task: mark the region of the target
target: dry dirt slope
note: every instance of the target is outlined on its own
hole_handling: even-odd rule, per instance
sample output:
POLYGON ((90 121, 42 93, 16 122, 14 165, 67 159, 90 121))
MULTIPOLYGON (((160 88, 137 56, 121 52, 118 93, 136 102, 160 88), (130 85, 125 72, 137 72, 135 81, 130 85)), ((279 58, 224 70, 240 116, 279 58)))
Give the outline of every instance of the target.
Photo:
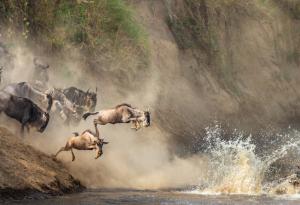
POLYGON ((300 76, 299 67, 299 54, 300 12, 296 12, 300 2, 296 0, 294 4, 288 4, 289 1, 281 1, 239 0, 235 1, 175 0, 155 1, 133 1, 138 17, 149 33, 151 71, 156 79, 152 86, 152 90, 158 90, 155 100, 156 116, 152 119, 157 119, 164 130, 172 134, 174 140, 190 143, 193 137, 201 136, 201 130, 215 120, 233 127, 254 133, 259 130, 271 127, 286 127, 291 124, 296 127, 300 126, 299 80, 300 76))
POLYGON ((49 156, 35 149, 28 145, 23 144, 21 139, 13 135, 6 129, 0 127, 0 200, 10 198, 21 198, 29 196, 33 196, 54 195, 79 191, 82 187, 79 181, 75 180, 61 163, 55 161, 49 156))

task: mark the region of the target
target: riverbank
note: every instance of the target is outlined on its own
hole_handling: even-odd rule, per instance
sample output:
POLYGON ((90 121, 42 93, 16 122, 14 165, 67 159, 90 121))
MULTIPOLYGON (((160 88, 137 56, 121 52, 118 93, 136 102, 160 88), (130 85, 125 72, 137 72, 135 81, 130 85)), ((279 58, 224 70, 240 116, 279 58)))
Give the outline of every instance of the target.
POLYGON ((50 196, 77 192, 83 190, 84 186, 70 174, 63 164, 53 159, 52 157, 45 154, 22 142, 22 138, 15 136, 5 128, 0 127, 0 201, 8 199, 40 198, 46 198, 50 196))

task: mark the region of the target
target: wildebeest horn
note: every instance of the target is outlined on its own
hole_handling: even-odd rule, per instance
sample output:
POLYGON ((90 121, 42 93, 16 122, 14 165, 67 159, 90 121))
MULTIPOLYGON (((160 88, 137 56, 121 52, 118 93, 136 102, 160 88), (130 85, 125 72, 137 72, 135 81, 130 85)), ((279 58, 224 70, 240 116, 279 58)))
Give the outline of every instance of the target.
POLYGON ((98 90, 96 85, 96 90, 95 90, 97 94, 97 90, 98 90))
POLYGON ((89 93, 90 88, 85 92, 88 93, 89 93))

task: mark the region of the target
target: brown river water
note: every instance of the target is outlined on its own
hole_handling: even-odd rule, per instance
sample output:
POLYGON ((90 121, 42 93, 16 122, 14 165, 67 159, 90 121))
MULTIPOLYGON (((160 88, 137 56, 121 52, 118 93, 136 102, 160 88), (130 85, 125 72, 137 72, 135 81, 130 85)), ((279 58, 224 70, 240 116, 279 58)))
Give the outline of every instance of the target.
POLYGON ((95 205, 118 204, 147 205, 157 204, 162 205, 199 205, 230 205, 239 204, 243 205, 254 204, 277 205, 281 204, 294 205, 300 204, 300 195, 288 196, 277 196, 257 195, 259 196, 251 195, 207 195, 177 191, 147 191, 125 190, 87 190, 85 192, 47 199, 41 200, 25 200, 5 203, 8 205, 75 205, 95 205))

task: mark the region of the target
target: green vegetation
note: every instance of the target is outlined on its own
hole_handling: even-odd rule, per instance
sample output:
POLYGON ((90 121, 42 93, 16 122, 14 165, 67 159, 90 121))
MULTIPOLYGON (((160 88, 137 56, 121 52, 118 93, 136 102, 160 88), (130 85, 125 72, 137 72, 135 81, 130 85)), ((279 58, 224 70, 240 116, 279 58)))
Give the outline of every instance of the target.
POLYGON ((146 36, 141 27, 134 18, 134 15, 130 7, 122 0, 96 0, 84 3, 79 3, 74 0, 45 0, 41 1, 29 0, 5 0, 0 2, 0 16, 2 20, 2 25, 5 25, 15 31, 22 31, 22 35, 27 39, 41 40, 43 43, 47 43, 53 50, 62 49, 67 44, 79 45, 83 48, 88 48, 90 51, 104 44, 115 45, 121 44, 115 41, 130 41, 133 45, 145 50, 146 45, 146 36))
POLYGON ((300 1, 298 0, 273 0, 273 1, 286 10, 288 14, 292 17, 296 19, 300 19, 300 1))
MULTIPOLYGON (((115 83, 120 83, 120 78, 125 79, 129 82, 135 82, 139 75, 142 75, 148 66, 148 57, 147 36, 142 27, 136 20, 133 11, 126 0, 87 0, 83 1, 75 0, 2 0, 0 3, 0 32, 7 39, 22 39, 31 46, 37 47, 45 53, 42 55, 57 57, 63 61, 63 58, 72 58, 81 63, 83 67, 91 68, 94 71, 101 73, 102 69, 115 77, 115 83)), ((67 69, 60 65, 61 70, 67 69)))

